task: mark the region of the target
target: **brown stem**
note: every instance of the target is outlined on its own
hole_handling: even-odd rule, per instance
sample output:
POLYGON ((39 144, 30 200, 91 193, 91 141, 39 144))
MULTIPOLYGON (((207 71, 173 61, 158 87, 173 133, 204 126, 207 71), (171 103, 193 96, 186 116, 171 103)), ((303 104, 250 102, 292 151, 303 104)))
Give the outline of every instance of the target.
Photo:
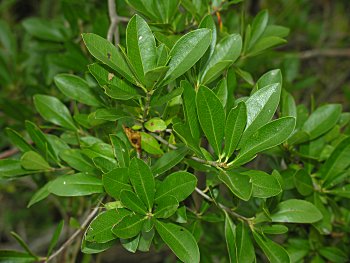
POLYGON ((110 24, 107 35, 107 38, 111 43, 113 38, 114 38, 114 44, 117 45, 119 44, 119 28, 118 26, 119 22, 128 22, 130 18, 118 16, 117 13, 116 9, 115 0, 108 0, 108 11, 110 20, 110 24))
POLYGON ((310 50, 304 51, 299 53, 298 56, 301 59, 309 59, 311 58, 323 56, 324 57, 350 57, 350 49, 313 49, 315 50, 310 50))
POLYGON ((1 153, 0 154, 0 159, 4 159, 12 156, 19 152, 20 151, 16 148, 11 148, 13 149, 10 149, 1 153))

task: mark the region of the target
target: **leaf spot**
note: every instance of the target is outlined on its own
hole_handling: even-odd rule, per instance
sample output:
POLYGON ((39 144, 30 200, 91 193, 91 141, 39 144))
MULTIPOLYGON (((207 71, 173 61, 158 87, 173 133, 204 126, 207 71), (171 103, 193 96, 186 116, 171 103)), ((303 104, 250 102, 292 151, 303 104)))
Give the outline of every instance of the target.
POLYGON ((110 61, 111 55, 108 51, 107 56, 107 57, 110 61))

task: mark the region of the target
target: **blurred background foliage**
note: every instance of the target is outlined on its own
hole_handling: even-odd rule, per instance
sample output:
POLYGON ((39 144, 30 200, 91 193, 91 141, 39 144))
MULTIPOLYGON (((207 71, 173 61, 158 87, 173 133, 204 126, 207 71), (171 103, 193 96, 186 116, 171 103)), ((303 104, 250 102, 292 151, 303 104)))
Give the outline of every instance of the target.
MULTIPOLYGON (((316 1, 302 0, 266 0, 222 1, 216 0, 206 4, 195 14, 186 15, 175 10, 174 21, 169 21, 169 27, 163 28, 154 23, 152 27, 158 38, 162 38, 167 32, 184 32, 188 30, 189 20, 194 19, 198 24, 205 13, 211 12, 219 25, 219 36, 228 33, 241 33, 247 23, 251 23, 254 16, 262 9, 267 9, 269 13, 269 24, 281 25, 282 32, 289 33, 286 44, 259 55, 242 57, 239 62, 239 68, 244 70, 238 76, 240 94, 249 93, 253 81, 270 69, 281 68, 283 76, 283 85, 295 98, 297 103, 306 105, 309 109, 326 102, 335 102, 343 104, 343 111, 349 111, 350 89, 350 2, 346 0, 320 0, 316 1)), ((86 1, 76 0, 1 0, 0 6, 0 157, 13 152, 4 127, 10 127, 27 137, 24 131, 25 119, 39 124, 42 122, 33 106, 32 96, 37 93, 48 94, 58 97, 74 109, 74 105, 54 86, 53 78, 57 73, 66 72, 82 76, 87 74, 87 66, 90 61, 80 36, 84 32, 92 32, 106 38, 109 25, 107 1, 93 0, 86 1)), ((40 250, 47 242, 44 237, 50 238, 54 227, 60 218, 83 213, 83 207, 76 203, 70 206, 72 210, 61 214, 58 205, 54 204, 59 200, 52 198, 48 200, 51 205, 39 203, 36 209, 26 209, 25 205, 30 198, 36 186, 31 180, 24 178, 15 182, 7 182, 0 185, 0 249, 16 246, 10 234, 11 230, 17 231, 24 239, 33 240, 34 250, 40 250), (12 195, 18 191, 21 195, 12 195)), ((116 0, 118 16, 129 17, 136 12, 123 0, 116 0)), ((120 41, 122 45, 125 41, 125 21, 119 24, 120 41)), ((179 9, 185 9, 190 0, 184 0, 179 9)), ((74 219, 70 220, 74 227, 74 219)))

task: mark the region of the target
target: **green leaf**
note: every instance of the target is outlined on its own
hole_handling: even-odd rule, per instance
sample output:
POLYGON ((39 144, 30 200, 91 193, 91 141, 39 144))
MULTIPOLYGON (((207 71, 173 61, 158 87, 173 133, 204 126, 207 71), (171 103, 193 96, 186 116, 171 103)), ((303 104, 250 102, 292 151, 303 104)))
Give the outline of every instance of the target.
POLYGON ((120 200, 125 207, 136 213, 143 214, 141 215, 146 215, 147 213, 147 209, 143 202, 141 200, 134 192, 127 190, 122 190, 120 194, 120 200))
POLYGON ((338 188, 334 188, 334 189, 327 191, 331 194, 346 198, 350 198, 350 184, 349 184, 347 185, 346 185, 342 187, 338 188))
POLYGON ((188 153, 188 149, 186 147, 182 147, 175 150, 172 150, 166 153, 162 156, 156 160, 156 162, 152 165, 151 169, 153 173, 156 177, 176 166, 176 165, 182 161, 187 154, 188 153))
POLYGON ((197 29, 186 34, 179 39, 175 44, 171 50, 169 56, 171 58, 168 65, 169 69, 166 74, 164 78, 164 84, 168 83, 173 80, 174 80, 183 74, 193 66, 203 55, 209 46, 211 39, 211 34, 209 29, 197 29))
POLYGON ((200 124, 210 144, 213 148, 216 153, 220 158, 222 141, 224 136, 224 132, 225 126, 223 120, 225 120, 225 112, 223 107, 220 101, 214 93, 214 92, 204 86, 200 86, 196 98, 196 103, 198 116, 200 124))
POLYGON ((61 233, 63 229, 64 224, 64 220, 61 220, 59 224, 57 226, 55 230, 51 240, 50 243, 47 254, 47 256, 48 258, 51 254, 53 250, 57 244, 58 241, 61 233))
POLYGON ((219 179, 231 190, 231 192, 239 198, 245 201, 249 200, 250 197, 252 193, 252 184, 250 180, 249 176, 232 171, 223 171, 218 174, 219 179))
POLYGON ((102 178, 103 183, 105 190, 108 194, 109 195, 115 199, 118 200, 120 199, 120 195, 123 190, 130 190, 131 192, 132 188, 129 182, 129 175, 128 168, 117 168, 103 175, 102 178))
POLYGON ((304 196, 307 196, 313 193, 314 191, 314 189, 312 179, 311 177, 305 169, 300 169, 302 170, 297 171, 294 176, 294 183, 299 193, 304 196))
POLYGON ((101 120, 112 121, 116 121, 124 118, 128 118, 129 116, 125 113, 119 109, 108 109, 104 108, 102 109, 98 109, 95 113, 95 119, 101 120))
POLYGON ((257 130, 243 145, 238 155, 231 164, 238 166, 243 164, 251 160, 257 153, 273 147, 282 143, 289 137, 294 130, 295 124, 295 117, 285 117, 272 121, 257 130))
POLYGON ((123 100, 128 100, 134 98, 140 97, 138 92, 132 84, 124 79, 123 74, 121 77, 114 74, 106 69, 102 65, 95 63, 88 66, 90 73, 92 74, 99 84, 105 91, 106 95, 114 99, 123 100))
POLYGON ((95 34, 89 33, 83 33, 82 36, 84 42, 91 55, 117 72, 122 76, 123 76, 133 83, 136 84, 133 74, 129 68, 122 55, 118 49, 109 41, 95 34))
POLYGON ((267 37, 263 37, 256 42, 254 46, 249 52, 250 53, 246 55, 249 56, 254 56, 259 54, 265 50, 273 47, 276 46, 287 43, 288 42, 284 39, 276 36, 269 36, 267 37))
POLYGON ((245 130, 240 141, 239 146, 240 147, 251 137, 253 133, 270 121, 274 114, 276 110, 280 100, 281 86, 278 82, 264 87, 258 90, 246 101, 247 113, 247 122, 245 130))
POLYGON ((295 223, 313 223, 319 221, 323 217, 321 213, 312 203, 302 200, 293 199, 289 199, 278 204, 274 211, 271 215, 272 222, 295 223))
POLYGON ((251 36, 249 41, 248 50, 252 48, 262 35, 264 32, 268 23, 269 15, 267 10, 261 10, 254 19, 252 24, 251 31, 251 36))
POLYGON ((0 160, 0 178, 3 179, 10 179, 16 177, 25 175, 33 173, 36 173, 36 171, 32 171, 24 170, 21 165, 21 163, 19 160, 3 159, 4 160, 0 160))
POLYGON ((270 263, 279 263, 283 262, 287 263, 291 262, 288 253, 283 247, 269 239, 260 235, 259 233, 253 232, 254 239, 267 257, 270 263))
POLYGON ((144 126, 148 131, 153 132, 160 132, 165 130, 167 126, 165 122, 161 119, 157 117, 156 117, 149 120, 145 123, 144 122, 144 126))
POLYGON ((63 42, 67 40, 67 38, 64 32, 65 27, 61 24, 35 17, 30 17, 32 18, 25 19, 23 22, 23 26, 27 32, 33 36, 42 40, 58 42, 63 42))
POLYGON ((50 170, 51 168, 50 166, 42 156, 36 152, 32 151, 28 151, 23 154, 21 158, 21 166, 26 169, 29 170, 50 170))
POLYGON ((36 108, 39 113, 44 119, 57 125, 72 130, 78 130, 74 123, 70 113, 67 107, 59 100, 55 97, 44 95, 34 95, 34 104, 36 108))
POLYGON ((102 105, 101 101, 96 96, 85 80, 77 76, 69 74, 59 74, 54 77, 55 84, 64 95, 68 97, 84 104, 97 107, 102 105))
POLYGON ((216 86, 213 90, 213 91, 219 99, 224 108, 228 108, 226 106, 228 98, 228 91, 227 80, 225 77, 218 82, 216 86))
POLYGON ((282 87, 282 77, 281 70, 279 69, 275 69, 267 72, 259 78, 256 84, 256 90, 258 90, 272 84, 279 83, 282 87))
POLYGON ((81 150, 75 149, 67 149, 69 150, 65 150, 62 152, 60 154, 61 159, 65 161, 69 166, 77 170, 82 172, 86 172, 91 174, 95 174, 97 170, 96 169, 93 164, 87 157, 82 154, 81 150))
POLYGON ((158 86, 160 82, 160 81, 165 75, 169 68, 170 67, 165 66, 161 66, 148 71, 145 75, 145 85, 147 89, 147 90, 151 90, 158 86))
POLYGON ((96 167, 104 173, 106 173, 112 170, 116 167, 116 163, 111 161, 110 159, 102 157, 93 157, 92 160, 95 166, 96 167))
POLYGON ((144 80, 145 73, 150 71, 156 67, 157 55, 155 39, 153 35, 151 30, 145 20, 138 15, 134 15, 129 22, 127 26, 126 33, 126 38, 127 54, 135 70, 138 77, 143 84, 144 80))
POLYGON ((262 227, 262 230, 264 234, 268 234, 277 235, 284 234, 288 232, 288 227, 284 226, 286 225, 280 225, 276 224, 274 225, 266 225, 262 227))
POLYGON ((325 188, 326 187, 330 186, 333 181, 334 177, 335 178, 341 173, 347 169, 350 165, 350 137, 348 137, 340 142, 337 146, 333 151, 331 155, 321 167, 320 169, 320 173, 324 183, 325 188))
POLYGON ((349 262, 349 258, 346 252, 342 250, 337 247, 322 247, 318 249, 319 253, 325 258, 332 262, 342 263, 349 262))
POLYGON ((110 138, 113 148, 114 155, 118 162, 118 165, 121 167, 127 167, 129 166, 130 158, 128 150, 125 144, 117 135, 112 135, 111 133, 110 138))
POLYGON ((161 96, 154 98, 153 96, 150 103, 151 107, 154 107, 161 106, 165 104, 170 102, 171 100, 176 98, 177 97, 182 95, 183 91, 183 87, 176 87, 170 92, 161 96))
POLYGON ((36 257, 34 253, 31 251, 29 247, 21 237, 16 233, 11 231, 11 235, 14 237, 21 247, 25 249, 27 253, 33 257, 36 257))
POLYGON ((225 139, 224 156, 226 156, 226 161, 230 158, 237 147, 245 127, 247 119, 246 107, 244 102, 240 102, 235 108, 231 109, 231 110, 228 115, 226 120, 225 131, 225 139))
POLYGON ((295 101, 292 95, 286 91, 284 89, 282 93, 281 106, 281 115, 282 117, 286 116, 290 116, 297 118, 297 109, 295 101))
POLYGON ((38 259, 27 253, 22 252, 18 251, 8 250, 0 250, 0 262, 23 263, 30 263, 37 262, 38 259))
POLYGON ((160 155, 163 154, 163 151, 162 151, 158 142, 154 137, 149 134, 144 132, 140 132, 141 136, 141 148, 148 153, 156 155, 160 155))
POLYGON ((314 139, 330 130, 338 121, 340 117, 342 108, 341 104, 328 104, 318 108, 311 114, 302 127, 301 130, 307 132, 310 140, 314 139))
POLYGON ((50 195, 50 192, 48 191, 49 185, 53 182, 51 181, 50 181, 47 183, 37 191, 34 194, 31 198, 27 206, 27 208, 31 207, 31 206, 40 201, 44 199, 50 195))
POLYGON ((123 247, 124 248, 128 251, 132 253, 135 253, 137 250, 139 245, 140 239, 141 234, 139 233, 138 235, 132 238, 124 239, 122 239, 120 240, 123 247))
POLYGON ((237 257, 237 263, 244 262, 254 262, 256 261, 255 256, 255 252, 253 244, 250 236, 248 227, 246 226, 244 222, 240 222, 236 227, 236 237, 237 257))
POLYGON ((186 145, 189 148, 194 152, 198 155, 197 156, 203 157, 203 154, 199 147, 199 139, 194 139, 191 134, 191 131, 188 125, 179 122, 173 125, 173 129, 175 132, 186 145))
POLYGON ((180 85, 183 89, 183 108, 185 116, 186 122, 187 122, 190 129, 190 133, 191 133, 193 138, 199 138, 200 136, 200 128, 197 115, 196 105, 195 100, 196 102, 196 93, 194 89, 190 83, 186 80, 181 80, 180 85))
POLYGON ((153 206, 155 188, 155 184, 154 177, 151 171, 149 166, 143 161, 137 158, 133 158, 130 164, 129 169, 129 177, 135 191, 135 192, 144 203, 147 207, 150 212, 153 206))
POLYGON ((156 195, 155 195, 157 200, 162 198, 166 196, 174 196, 179 203, 184 200, 193 192, 195 188, 197 183, 197 179, 194 175, 184 171, 180 171, 171 174, 166 177, 163 182, 161 182, 157 188, 156 195))
POLYGON ((157 199, 156 198, 154 208, 155 206, 154 213, 155 218, 167 218, 173 215, 176 211, 179 205, 179 203, 177 199, 174 196, 166 195, 157 199))
POLYGON ((203 56, 200 61, 201 66, 200 68, 202 69, 208 61, 209 59, 212 55, 214 51, 217 39, 217 34, 216 25, 212 15, 208 14, 202 20, 199 25, 199 28, 206 28, 211 30, 211 41, 210 45, 208 49, 203 56))
POLYGON ((226 211, 225 212, 225 236, 227 249, 229 257, 230 263, 235 262, 239 263, 238 262, 237 252, 236 233, 236 227, 230 218, 226 211))
POLYGON ((138 249, 140 251, 147 252, 149 251, 152 244, 152 241, 154 237, 155 233, 155 231, 153 227, 149 232, 143 231, 141 233, 139 242, 137 250, 138 249))
POLYGON ((79 174, 69 175, 63 175, 57 178, 50 184, 48 188, 49 192, 59 196, 82 196, 89 195, 97 193, 104 193, 101 179, 99 179, 93 176, 80 173, 79 174))
POLYGON ((224 61, 220 61, 214 65, 210 68, 208 70, 201 84, 208 84, 215 80, 219 75, 223 73, 223 71, 231 65, 233 64, 233 61, 229 60, 222 60, 224 61))
POLYGON ((101 213, 96 216, 90 224, 86 231, 85 236, 86 240, 90 242, 105 243, 116 239, 116 236, 112 233, 112 228, 117 224, 125 217, 131 214, 131 212, 125 209, 113 209, 101 213))
POLYGON ((117 224, 112 228, 112 231, 117 237, 125 239, 134 237, 138 234, 139 234, 142 228, 142 226, 147 217, 139 215, 140 214, 132 214, 125 217, 117 224))
POLYGON ((272 175, 270 175, 262 171, 255 170, 252 170, 241 173, 247 175, 250 177, 253 187, 253 194, 251 194, 255 197, 262 198, 267 198, 275 196, 281 193, 282 189, 280 184, 278 180, 272 175))
POLYGON ((199 251, 198 246, 195 239, 191 233, 186 229, 177 225, 170 223, 164 223, 160 221, 156 220, 155 226, 158 233, 163 240, 180 260, 186 263, 195 263, 200 261, 200 255, 199 251))
POLYGON ((168 24, 172 21, 171 19, 178 10, 178 6, 180 2, 181 1, 175 0, 166 0, 162 1, 154 1, 156 8, 155 8, 158 14, 157 13, 158 16, 164 24, 168 24))
POLYGON ((29 151, 33 151, 34 149, 19 133, 12 129, 7 127, 8 128, 5 128, 7 136, 10 140, 12 144, 16 146, 20 151, 25 152, 29 151))
POLYGON ((83 239, 81 243, 81 251, 85 254, 95 254, 100 253, 112 247, 116 243, 116 239, 105 243, 88 242, 83 236, 83 239))
POLYGON ((239 56, 241 52, 242 46, 242 37, 238 34, 232 34, 225 37, 217 44, 213 53, 206 65, 204 66, 204 70, 201 75, 201 80, 202 84, 208 83, 214 80, 220 73, 221 75, 222 70, 215 73, 208 74, 211 70, 213 68, 220 63, 224 61, 230 61, 230 63, 226 63, 224 68, 235 61, 239 56))

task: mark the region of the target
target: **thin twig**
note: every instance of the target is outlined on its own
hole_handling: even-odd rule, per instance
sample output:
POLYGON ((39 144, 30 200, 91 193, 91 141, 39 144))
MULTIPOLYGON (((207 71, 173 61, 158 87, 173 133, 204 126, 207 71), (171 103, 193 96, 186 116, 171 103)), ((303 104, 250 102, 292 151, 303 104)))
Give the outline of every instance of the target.
POLYGON ((11 148, 13 149, 10 149, 1 153, 0 154, 0 159, 4 159, 12 156, 19 152, 20 151, 16 148, 11 148))
POLYGON ((350 49, 313 49, 315 50, 310 50, 304 51, 299 53, 298 56, 301 59, 308 59, 316 57, 350 57, 350 49))
POLYGON ((108 30, 107 37, 108 41, 112 42, 112 41, 114 35, 114 43, 116 46, 119 42, 119 30, 118 23, 119 21, 116 10, 115 0, 108 0, 108 9, 110 21, 110 25, 108 30))
POLYGON ((88 215, 81 225, 81 227, 75 232, 74 232, 68 240, 54 253, 48 258, 47 259, 45 262, 48 262, 57 256, 61 253, 85 230, 85 228, 90 222, 94 217, 100 208, 100 203, 101 203, 103 198, 100 198, 97 205, 88 215))
POLYGON ((203 191, 196 187, 195 190, 195 191, 205 199, 210 202, 212 202, 216 204, 220 209, 224 210, 230 214, 237 218, 239 218, 246 221, 250 221, 252 220, 239 214, 233 211, 229 208, 222 204, 218 202, 203 192, 203 191))

